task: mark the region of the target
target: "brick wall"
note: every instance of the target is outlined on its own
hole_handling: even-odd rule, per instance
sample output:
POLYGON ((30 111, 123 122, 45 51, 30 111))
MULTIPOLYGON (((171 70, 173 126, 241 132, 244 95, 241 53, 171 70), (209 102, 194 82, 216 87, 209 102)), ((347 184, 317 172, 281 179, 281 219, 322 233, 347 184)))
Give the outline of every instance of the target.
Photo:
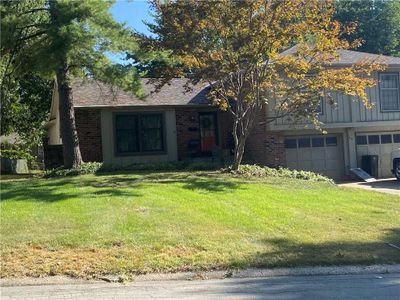
POLYGON ((46 170, 54 169, 63 165, 63 146, 61 145, 48 145, 48 141, 44 139, 43 143, 44 161, 44 166, 46 170))
POLYGON ((101 127, 101 113, 100 109, 75 109, 75 118, 76 124, 79 140, 81 153, 83 161, 87 162, 91 162, 95 161, 100 162, 103 160, 102 150, 101 127))
POLYGON ((194 141, 200 141, 199 121, 199 117, 198 110, 194 109, 177 108, 175 111, 176 115, 177 144, 178 154, 178 160, 182 160, 190 158, 192 152, 196 152, 195 151, 194 145, 192 150, 188 149, 189 142, 194 141))
POLYGON ((267 132, 266 128, 265 115, 264 111, 257 114, 253 129, 246 142, 245 152, 244 157, 244 161, 250 163, 254 163, 268 166, 272 167, 285 166, 285 158, 284 139, 282 135, 278 133, 267 132))
MULTIPOLYGON (((197 150, 195 147, 191 148, 187 145, 196 141, 200 143, 199 115, 200 112, 206 112, 195 108, 176 108, 176 119, 177 137, 178 159, 183 160, 190 158, 196 155, 196 151, 200 152, 200 144, 198 144, 197 150)), ((220 145, 222 149, 230 149, 231 125, 231 119, 227 112, 225 112, 214 110, 217 114, 218 129, 220 145)))

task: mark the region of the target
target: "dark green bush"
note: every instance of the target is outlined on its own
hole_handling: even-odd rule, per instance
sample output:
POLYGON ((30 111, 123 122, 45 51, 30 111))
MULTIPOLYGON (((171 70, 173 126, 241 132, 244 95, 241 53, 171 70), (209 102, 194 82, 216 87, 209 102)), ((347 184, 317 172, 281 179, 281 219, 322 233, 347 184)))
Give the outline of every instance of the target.
POLYGON ((78 175, 93 174, 97 173, 101 168, 103 164, 102 163, 94 162, 86 162, 88 163, 84 163, 78 168, 67 169, 63 167, 61 167, 47 171, 44 172, 43 177, 47 178, 54 177, 76 176, 78 175))
POLYGON ((29 161, 34 160, 34 158, 31 154, 29 149, 27 149, 24 145, 16 143, 11 143, 4 141, 1 143, 0 150, 0 156, 5 158, 14 159, 26 159, 29 161))
POLYGON ((251 177, 275 177, 290 178, 306 180, 313 181, 319 181, 333 183, 335 182, 333 180, 320 174, 308 171, 304 171, 292 170, 285 168, 280 168, 276 169, 272 168, 255 165, 241 165, 239 170, 235 173, 242 176, 251 177))
POLYGON ((191 170, 195 171, 206 170, 213 170, 218 169, 220 165, 213 163, 201 162, 197 162, 178 161, 174 162, 169 162, 147 163, 140 164, 118 165, 108 165, 101 163, 95 162, 91 162, 83 163, 79 168, 67 169, 62 167, 47 171, 44 172, 43 177, 47 178, 52 177, 56 177, 73 176, 89 174, 104 173, 114 172, 135 171, 168 171, 191 170))

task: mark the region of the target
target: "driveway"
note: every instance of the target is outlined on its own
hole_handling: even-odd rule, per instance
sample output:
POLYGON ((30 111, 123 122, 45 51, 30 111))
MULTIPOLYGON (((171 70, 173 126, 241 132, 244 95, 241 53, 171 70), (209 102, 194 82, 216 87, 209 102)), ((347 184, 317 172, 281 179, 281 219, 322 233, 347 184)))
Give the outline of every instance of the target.
POLYGON ((389 179, 380 179, 374 182, 359 182, 343 183, 339 184, 339 186, 350 187, 360 188, 385 193, 391 194, 398 195, 400 196, 400 182, 395 179, 396 178, 393 178, 389 179))
POLYGON ((189 281, 185 280, 169 281, 154 281, 134 282, 127 285, 104 283, 65 285, 17 286, 1 287, 1 300, 22 299, 50 299, 54 300, 61 299, 195 299, 384 299, 389 300, 394 299, 398 300, 400 295, 400 273, 395 274, 341 275, 317 276, 302 276, 259 278, 239 278, 189 281))

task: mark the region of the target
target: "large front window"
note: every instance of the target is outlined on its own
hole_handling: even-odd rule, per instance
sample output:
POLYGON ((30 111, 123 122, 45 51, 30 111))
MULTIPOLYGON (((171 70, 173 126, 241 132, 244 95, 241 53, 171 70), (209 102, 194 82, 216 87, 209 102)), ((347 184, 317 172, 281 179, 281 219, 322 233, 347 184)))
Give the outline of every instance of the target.
POLYGON ((155 153, 164 151, 164 117, 162 113, 152 113, 134 114, 122 113, 115 115, 115 149, 117 155, 123 155, 145 153, 155 153))
POLYGON ((396 111, 400 110, 400 104, 399 81, 399 73, 380 73, 379 76, 379 87, 380 91, 381 111, 396 111))

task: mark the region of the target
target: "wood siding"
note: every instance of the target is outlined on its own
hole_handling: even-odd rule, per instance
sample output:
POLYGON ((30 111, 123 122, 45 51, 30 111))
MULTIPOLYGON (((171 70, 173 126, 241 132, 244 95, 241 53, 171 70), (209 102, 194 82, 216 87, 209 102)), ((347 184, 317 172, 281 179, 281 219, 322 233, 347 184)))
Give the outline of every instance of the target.
MULTIPOLYGON (((320 117, 320 121, 324 123, 326 128, 327 127, 335 126, 333 127, 348 126, 350 122, 355 126, 363 126, 363 123, 369 122, 369 124, 377 122, 388 121, 394 122, 399 121, 399 127, 400 125, 400 111, 394 111, 390 112, 381 110, 380 103, 379 84, 367 89, 368 98, 373 107, 369 109, 365 107, 363 103, 358 98, 345 95, 341 93, 332 93, 336 103, 334 107, 328 103, 326 98, 322 100, 323 112, 320 117)), ((293 121, 287 117, 285 118, 277 119, 269 128, 273 130, 284 130, 290 128, 302 128, 310 122, 304 121, 294 125, 293 121)), ((271 103, 268 114, 272 116, 273 114, 272 107, 274 107, 274 103, 271 103)), ((387 72, 400 72, 400 69, 391 69, 387 72)), ((378 72, 372 76, 377 80, 378 78, 378 72)))

